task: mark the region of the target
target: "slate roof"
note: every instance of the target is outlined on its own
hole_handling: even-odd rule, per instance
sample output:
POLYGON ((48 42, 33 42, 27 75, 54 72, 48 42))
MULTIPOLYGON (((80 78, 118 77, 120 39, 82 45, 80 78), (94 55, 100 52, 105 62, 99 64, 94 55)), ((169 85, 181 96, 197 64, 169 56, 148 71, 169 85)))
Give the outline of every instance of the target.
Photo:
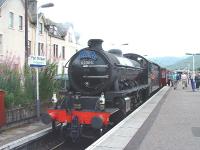
POLYGON ((49 19, 46 19, 46 24, 45 24, 47 29, 50 36, 55 37, 61 39, 63 39, 64 40, 67 33, 66 27, 65 29, 61 23, 56 23, 49 19), (54 27, 58 28, 57 29, 56 33, 58 34, 54 34, 54 30, 51 30, 50 28, 51 26, 54 27))

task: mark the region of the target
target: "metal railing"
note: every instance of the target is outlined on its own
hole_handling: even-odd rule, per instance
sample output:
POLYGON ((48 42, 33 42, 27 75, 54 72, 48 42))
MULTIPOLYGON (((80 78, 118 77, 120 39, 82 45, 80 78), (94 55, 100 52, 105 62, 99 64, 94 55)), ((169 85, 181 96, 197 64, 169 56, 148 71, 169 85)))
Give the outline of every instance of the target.
MULTIPOLYGON (((6 110, 6 125, 12 124, 15 123, 24 122, 22 121, 33 119, 37 117, 36 108, 36 106, 34 105, 29 105, 31 104, 27 105, 26 106, 13 108, 6 110)), ((42 103, 41 106, 42 112, 46 111, 47 106, 48 108, 48 103, 42 103)))
POLYGON ((10 109, 6 111, 6 124, 9 124, 18 122, 23 121, 28 119, 32 119, 32 118, 36 117, 36 112, 35 105, 28 105, 25 107, 21 107, 10 109))

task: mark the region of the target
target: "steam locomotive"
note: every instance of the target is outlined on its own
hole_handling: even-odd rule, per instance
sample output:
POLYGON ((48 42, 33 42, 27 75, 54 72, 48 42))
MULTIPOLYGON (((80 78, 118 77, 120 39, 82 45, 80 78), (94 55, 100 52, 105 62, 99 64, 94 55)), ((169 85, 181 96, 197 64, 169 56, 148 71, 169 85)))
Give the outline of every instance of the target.
POLYGON ((102 44, 103 40, 99 39, 92 39, 88 41, 88 47, 82 49, 72 56, 67 66, 68 68, 68 77, 69 85, 66 93, 64 91, 64 98, 57 101, 54 95, 54 101, 55 105, 54 108, 48 108, 48 114, 43 116, 43 122, 51 122, 54 130, 56 127, 56 121, 62 124, 61 130, 63 134, 71 137, 75 141, 82 136, 86 136, 89 131, 101 133, 111 124, 116 123, 142 103, 153 93, 159 89, 161 84, 160 81, 161 76, 160 73, 161 69, 159 65, 149 61, 142 56, 130 53, 123 55, 121 50, 117 49, 112 49, 108 51, 103 51, 102 44))

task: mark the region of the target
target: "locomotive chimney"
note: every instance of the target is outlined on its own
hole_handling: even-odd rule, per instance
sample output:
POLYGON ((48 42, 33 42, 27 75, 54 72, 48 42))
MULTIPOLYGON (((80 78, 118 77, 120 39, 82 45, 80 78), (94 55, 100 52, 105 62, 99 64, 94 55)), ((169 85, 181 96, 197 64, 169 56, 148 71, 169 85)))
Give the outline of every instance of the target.
POLYGON ((101 39, 90 39, 88 42, 88 44, 89 48, 97 50, 103 50, 102 46, 103 40, 101 39))

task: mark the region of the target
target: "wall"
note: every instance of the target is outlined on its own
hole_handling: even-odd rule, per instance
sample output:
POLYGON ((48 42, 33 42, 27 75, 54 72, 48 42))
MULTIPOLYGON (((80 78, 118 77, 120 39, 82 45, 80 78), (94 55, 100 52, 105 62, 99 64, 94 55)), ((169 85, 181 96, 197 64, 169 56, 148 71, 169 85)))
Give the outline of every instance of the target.
POLYGON ((7 57, 11 58, 10 59, 14 57, 14 63, 19 65, 23 65, 24 63, 24 56, 25 45, 24 22, 24 16, 25 16, 24 12, 24 8, 23 3, 19 0, 8 0, 3 6, 1 9, 0 26, 0 34, 3 34, 3 50, 2 54, 4 59, 6 55, 7 57), (9 12, 13 12, 14 14, 14 26, 13 28, 9 28, 9 12), (19 16, 22 16, 23 18, 23 30, 19 30, 19 26, 18 19, 19 21, 19 16))

